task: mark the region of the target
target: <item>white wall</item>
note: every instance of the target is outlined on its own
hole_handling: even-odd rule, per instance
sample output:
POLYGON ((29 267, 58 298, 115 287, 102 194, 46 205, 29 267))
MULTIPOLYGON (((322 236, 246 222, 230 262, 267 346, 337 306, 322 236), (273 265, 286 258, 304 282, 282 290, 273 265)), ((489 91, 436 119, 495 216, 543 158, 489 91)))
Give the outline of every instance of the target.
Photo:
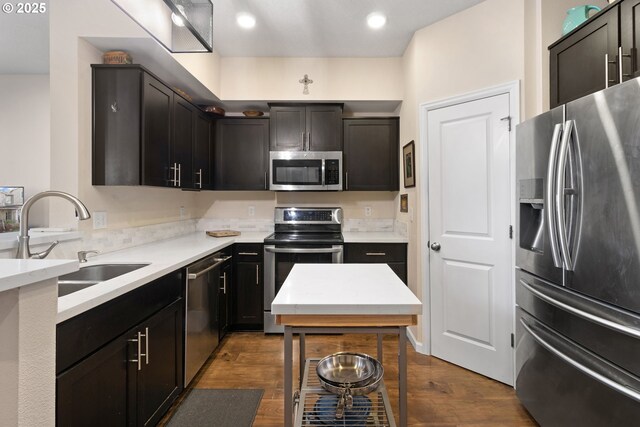
MULTIPOLYGON (((410 213, 398 213, 398 220, 407 223, 409 240, 408 282, 411 289, 425 305, 429 305, 429 296, 422 293, 422 279, 423 269, 428 267, 422 263, 426 242, 421 239, 422 228, 429 225, 420 223, 421 209, 428 208, 428 200, 421 206, 420 196, 428 171, 426 165, 420 164, 422 147, 419 129, 418 106, 422 103, 436 101, 499 84, 524 79, 524 2, 529 0, 487 0, 476 6, 416 32, 403 57, 404 87, 405 93, 402 106, 400 135, 401 146, 415 139, 417 165, 416 172, 416 188, 401 189, 400 193, 408 193, 410 213)), ((420 327, 412 330, 420 342, 426 335, 420 327)))
MULTIPOLYGON (((50 187, 49 165, 50 139, 49 75, 28 75, 0 75, 0 147, 3 151, 0 155, 0 186, 25 186, 25 199, 50 187)), ((29 223, 34 226, 47 225, 48 204, 44 200, 34 204, 29 223)))
POLYGON ((401 100, 403 92, 402 81, 402 65, 401 58, 276 58, 272 57, 258 58, 234 58, 221 58, 221 87, 220 98, 224 100, 303 100, 307 101, 334 100, 401 100), (309 87, 309 95, 302 95, 303 85, 298 82, 306 73, 313 82, 309 87))

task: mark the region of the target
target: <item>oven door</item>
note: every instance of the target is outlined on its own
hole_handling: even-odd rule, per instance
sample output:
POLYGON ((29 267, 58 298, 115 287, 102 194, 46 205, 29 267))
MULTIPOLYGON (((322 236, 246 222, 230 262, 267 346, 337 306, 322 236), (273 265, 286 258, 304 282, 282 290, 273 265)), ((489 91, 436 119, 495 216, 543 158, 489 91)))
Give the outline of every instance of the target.
POLYGON ((299 263, 343 263, 343 246, 339 245, 287 246, 264 245, 264 281, 265 285, 264 302, 265 313, 264 314, 264 327, 266 333, 283 333, 283 327, 275 324, 275 316, 271 315, 271 303, 287 278, 294 264, 299 263))

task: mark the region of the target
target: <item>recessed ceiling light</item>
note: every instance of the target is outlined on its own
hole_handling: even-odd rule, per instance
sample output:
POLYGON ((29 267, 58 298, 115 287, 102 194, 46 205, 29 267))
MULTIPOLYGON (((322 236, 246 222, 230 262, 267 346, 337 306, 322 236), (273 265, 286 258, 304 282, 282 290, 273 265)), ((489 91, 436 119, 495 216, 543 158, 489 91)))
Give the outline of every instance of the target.
POLYGON ((236 16, 237 24, 241 27, 246 29, 250 29, 254 27, 256 23, 256 20, 254 16, 248 13, 240 13, 236 16))
POLYGON ((369 27, 373 29, 379 29, 383 27, 386 23, 386 16, 380 13, 376 12, 372 13, 367 16, 367 22, 369 27))
POLYGON ((171 18, 173 22, 176 26, 183 27, 185 26, 183 16, 185 16, 185 10, 183 6, 181 5, 176 5, 177 8, 182 15, 182 16, 172 13, 171 18))

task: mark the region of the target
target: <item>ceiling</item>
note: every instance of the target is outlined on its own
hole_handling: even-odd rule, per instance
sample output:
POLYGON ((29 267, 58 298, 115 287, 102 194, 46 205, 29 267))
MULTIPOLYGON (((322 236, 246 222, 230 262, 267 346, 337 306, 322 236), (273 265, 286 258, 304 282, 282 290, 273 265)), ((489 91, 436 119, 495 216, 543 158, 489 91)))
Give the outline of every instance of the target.
MULTIPOLYGON (((261 56, 308 57, 394 57, 401 56, 415 31, 481 2, 481 0, 239 0, 212 0, 214 4, 213 30, 214 50, 224 57, 261 56), (387 25, 379 30, 370 30, 366 24, 366 16, 374 11, 384 13, 387 17, 387 25), (256 17, 256 26, 251 30, 242 29, 236 23, 236 14, 247 11, 256 17)), ((33 15, 0 13, 0 74, 35 73, 48 73, 49 61, 49 14, 33 15)))
POLYGON ((212 0, 214 5, 213 30, 214 50, 224 57, 261 56, 300 57, 401 57, 415 31, 481 2, 483 0, 212 0), (381 12, 387 16, 387 25, 378 31, 367 27, 366 16, 373 12, 381 12), (241 29, 237 24, 235 17, 240 12, 248 12, 256 17, 256 26, 250 30, 241 29))

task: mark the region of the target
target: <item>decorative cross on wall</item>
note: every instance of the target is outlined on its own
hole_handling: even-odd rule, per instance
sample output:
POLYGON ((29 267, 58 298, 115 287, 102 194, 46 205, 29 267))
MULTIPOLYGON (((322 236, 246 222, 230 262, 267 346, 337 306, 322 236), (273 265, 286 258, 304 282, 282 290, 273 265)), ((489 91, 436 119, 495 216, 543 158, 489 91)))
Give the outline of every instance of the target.
POLYGON ((303 93, 304 95, 308 95, 309 93, 309 87, 308 85, 313 83, 313 80, 309 79, 307 74, 305 74, 303 79, 301 79, 300 78, 299 83, 304 84, 303 93))

